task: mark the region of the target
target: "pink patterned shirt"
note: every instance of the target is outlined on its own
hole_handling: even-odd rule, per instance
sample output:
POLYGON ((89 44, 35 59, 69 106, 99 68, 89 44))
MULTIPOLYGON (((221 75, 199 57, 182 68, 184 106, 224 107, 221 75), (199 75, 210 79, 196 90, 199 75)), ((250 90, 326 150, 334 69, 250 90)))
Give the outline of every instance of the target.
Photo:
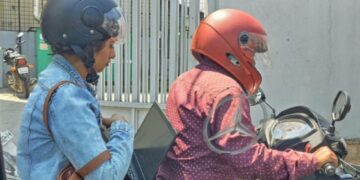
MULTIPOLYGON (((280 151, 268 149, 264 144, 255 144, 247 151, 236 155, 224 154, 218 154, 209 149, 204 140, 203 133, 204 121, 208 114, 210 109, 223 98, 230 95, 240 95, 244 92, 238 83, 219 67, 211 63, 202 63, 179 77, 172 86, 167 100, 166 113, 173 126, 179 133, 161 166, 155 179, 178 180, 224 180, 247 179, 297 179, 302 176, 315 172, 317 159, 311 154, 291 150, 285 151, 280 151)), ((229 134, 216 141, 217 146, 227 150, 233 150, 243 146, 250 140, 238 134, 229 134)), ((227 114, 231 106, 225 106, 217 110, 220 115, 214 116, 210 124, 210 129, 216 131, 224 128, 228 122, 227 114)), ((245 104, 242 115, 246 126, 255 131, 255 129, 251 122, 248 102, 245 104)))

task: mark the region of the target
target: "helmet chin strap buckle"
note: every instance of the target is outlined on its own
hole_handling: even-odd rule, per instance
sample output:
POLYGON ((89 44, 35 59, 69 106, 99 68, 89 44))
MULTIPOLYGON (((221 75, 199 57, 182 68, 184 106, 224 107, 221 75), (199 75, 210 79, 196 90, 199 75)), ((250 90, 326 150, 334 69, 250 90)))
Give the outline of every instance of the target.
POLYGON ((89 83, 94 84, 92 85, 97 85, 99 77, 94 69, 95 68, 92 68, 88 69, 88 75, 86 77, 86 81, 89 83))

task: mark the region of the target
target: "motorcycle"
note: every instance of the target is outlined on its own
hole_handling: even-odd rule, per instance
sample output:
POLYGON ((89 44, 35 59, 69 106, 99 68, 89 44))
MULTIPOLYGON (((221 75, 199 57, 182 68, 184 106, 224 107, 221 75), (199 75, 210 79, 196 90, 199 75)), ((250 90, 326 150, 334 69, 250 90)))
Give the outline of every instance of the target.
POLYGON ((12 89, 17 96, 21 98, 28 98, 31 88, 36 82, 36 79, 31 79, 30 76, 30 71, 33 67, 33 65, 28 63, 26 57, 19 53, 19 49, 21 46, 25 41, 22 41, 21 38, 24 34, 21 32, 17 35, 15 48, 6 48, 0 47, 0 50, 4 50, 3 55, 3 63, 7 64, 11 68, 6 73, 6 78, 8 86, 12 89))
POLYGON ((253 98, 250 98, 250 104, 255 105, 260 104, 265 116, 269 116, 268 109, 271 109, 270 117, 267 117, 262 120, 257 128, 258 142, 263 143, 269 148, 283 151, 288 148, 298 151, 314 152, 318 148, 322 146, 328 146, 337 156, 339 160, 339 165, 337 168, 332 164, 328 163, 323 166, 322 169, 311 175, 301 178, 305 180, 320 179, 325 179, 329 180, 334 179, 360 179, 360 166, 349 163, 344 160, 347 154, 347 148, 345 140, 339 136, 338 132, 335 131, 335 123, 344 119, 351 107, 350 99, 346 92, 340 90, 333 101, 332 113, 331 115, 332 119, 331 123, 322 116, 306 106, 298 106, 289 108, 277 114, 276 113, 274 108, 266 102, 265 95, 261 89, 253 98))

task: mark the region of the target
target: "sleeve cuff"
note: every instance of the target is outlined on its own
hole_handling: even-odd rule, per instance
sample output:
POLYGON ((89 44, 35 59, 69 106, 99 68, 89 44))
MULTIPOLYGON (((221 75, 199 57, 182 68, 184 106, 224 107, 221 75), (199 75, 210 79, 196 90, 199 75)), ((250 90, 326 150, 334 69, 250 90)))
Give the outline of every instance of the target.
POLYGON ((317 159, 315 155, 311 154, 312 156, 312 162, 311 160, 312 164, 312 168, 315 170, 317 170, 318 159, 317 159))
POLYGON ((133 128, 128 122, 124 121, 116 121, 112 123, 110 129, 110 134, 112 134, 119 131, 123 132, 127 132, 128 133, 133 134, 133 128))

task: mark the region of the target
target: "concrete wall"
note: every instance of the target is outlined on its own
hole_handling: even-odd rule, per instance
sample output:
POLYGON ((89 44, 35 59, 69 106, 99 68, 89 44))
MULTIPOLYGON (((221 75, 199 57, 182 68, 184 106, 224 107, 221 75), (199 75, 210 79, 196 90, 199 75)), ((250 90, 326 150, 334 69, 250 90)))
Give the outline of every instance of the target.
MULTIPOLYGON (((351 97, 352 108, 345 120, 337 124, 338 129, 346 138, 360 138, 360 82, 359 78, 360 66, 360 13, 359 9, 360 5, 360 1, 356 0, 341 1, 329 0, 325 1, 301 0, 274 0, 270 1, 266 0, 220 0, 218 3, 218 8, 234 8, 246 11, 258 18, 267 30, 271 47, 271 54, 273 63, 271 69, 267 69, 259 65, 263 78, 262 88, 266 91, 268 102, 271 104, 279 111, 294 105, 306 105, 330 119, 332 101, 338 90, 342 89, 347 91, 351 97)), ((257 122, 256 118, 259 114, 253 113, 255 123, 257 122)))
MULTIPOLYGON (((36 33, 34 32, 24 32, 24 35, 22 39, 26 41, 22 46, 22 54, 26 56, 28 62, 35 65, 35 68, 31 70, 31 77, 35 77, 36 75, 36 33)), ((0 31, 0 46, 5 48, 12 47, 12 49, 15 45, 15 40, 17 33, 18 32, 8 31, 0 31)), ((1 74, 0 83, 0 88, 5 87, 7 87, 7 83, 5 77, 5 73, 9 70, 9 66, 3 63, 2 64, 3 51, 0 51, 0 57, 1 61, 0 66, 0 76, 1 74)))

